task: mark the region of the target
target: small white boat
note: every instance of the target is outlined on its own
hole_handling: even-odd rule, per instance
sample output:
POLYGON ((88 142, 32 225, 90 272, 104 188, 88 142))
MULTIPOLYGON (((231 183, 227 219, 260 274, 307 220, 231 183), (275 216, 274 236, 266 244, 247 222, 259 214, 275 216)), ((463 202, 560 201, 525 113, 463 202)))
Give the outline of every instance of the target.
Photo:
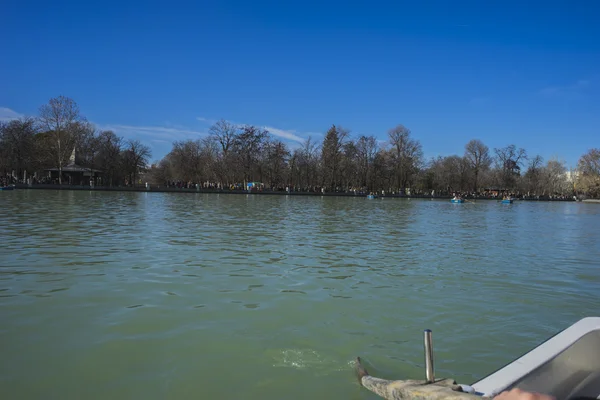
POLYGON ((389 381, 370 376, 361 363, 360 358, 356 360, 357 375, 361 385, 382 397, 389 400, 409 399, 413 400, 427 398, 437 400, 472 400, 483 397, 492 398, 503 391, 518 388, 525 391, 542 393, 553 396, 558 400, 567 400, 600 399, 600 317, 589 317, 581 320, 554 336, 519 358, 486 377, 470 385, 458 385, 453 379, 435 379, 433 367, 433 350, 430 330, 425 331, 425 350, 426 380, 401 380, 389 381))

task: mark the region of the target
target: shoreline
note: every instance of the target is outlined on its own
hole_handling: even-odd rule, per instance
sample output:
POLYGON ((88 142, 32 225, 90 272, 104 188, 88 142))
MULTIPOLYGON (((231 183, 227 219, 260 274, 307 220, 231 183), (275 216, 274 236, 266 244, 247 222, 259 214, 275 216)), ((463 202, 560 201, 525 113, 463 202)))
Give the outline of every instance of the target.
MULTIPOLYGON (((185 193, 192 194, 196 193, 209 194, 227 194, 238 195, 242 194, 288 196, 317 196, 340 197, 361 197, 366 198, 368 194, 358 194, 343 192, 328 192, 324 193, 314 192, 296 192, 274 191, 266 190, 249 192, 245 190, 211 189, 202 188, 194 189, 178 188, 157 186, 153 187, 98 187, 68 185, 46 184, 16 184, 15 189, 40 190, 63 190, 86 191, 138 192, 163 193, 185 193)), ((450 195, 437 196, 425 195, 377 195, 378 198, 417 199, 431 199, 448 200, 453 197, 450 195)), ((551 202, 559 201, 564 202, 576 202, 572 198, 568 199, 555 199, 545 198, 541 199, 531 198, 523 199, 517 198, 516 201, 528 201, 551 202)), ((488 201, 499 201, 502 199, 489 197, 478 197, 476 198, 465 198, 466 200, 471 201, 483 200, 488 201)), ((600 203, 600 199, 589 199, 582 201, 594 203, 596 202, 600 203)))

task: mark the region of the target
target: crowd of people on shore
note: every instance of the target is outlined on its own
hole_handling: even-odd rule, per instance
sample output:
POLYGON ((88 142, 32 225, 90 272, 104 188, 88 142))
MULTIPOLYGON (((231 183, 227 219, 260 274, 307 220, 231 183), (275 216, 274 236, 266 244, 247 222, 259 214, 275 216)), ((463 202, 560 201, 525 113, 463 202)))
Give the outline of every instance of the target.
POLYGON ((494 199, 498 200, 513 199, 536 200, 572 200, 573 196, 563 195, 540 195, 495 189, 487 189, 479 191, 469 191, 461 192, 449 190, 445 191, 437 191, 433 190, 429 191, 407 189, 404 191, 397 191, 390 188, 388 191, 384 190, 375 190, 364 187, 345 187, 327 188, 320 186, 278 185, 271 186, 266 184, 253 182, 249 183, 241 183, 225 184, 207 181, 202 183, 179 181, 166 181, 164 187, 174 189, 229 191, 267 192, 308 193, 321 193, 353 195, 398 196, 404 196, 430 198, 446 197, 450 196, 457 199, 494 199))
POLYGON ((0 175, 0 187, 4 187, 12 185, 23 184, 57 184, 58 180, 52 180, 48 177, 37 178, 36 176, 29 177, 26 181, 9 174, 4 175, 0 175))
POLYGON ((18 183, 19 183, 15 178, 10 175, 0 175, 0 187, 4 187, 18 183))
MULTIPOLYGON (((508 191, 484 191, 480 192, 456 192, 452 193, 454 199, 487 199, 508 200, 512 199, 533 200, 562 200, 560 201, 576 200, 577 196, 561 195, 541 195, 508 191)), ((435 197, 433 190, 431 197, 435 197)))
MULTIPOLYGON (((451 190, 443 191, 428 191, 409 189, 398 191, 393 189, 385 190, 374 190, 367 187, 343 187, 327 188, 320 186, 280 185, 269 185, 257 182, 224 184, 219 182, 204 181, 200 182, 181 181, 166 181, 161 185, 157 186, 140 182, 139 188, 173 189, 205 191, 234 191, 267 192, 304 193, 312 194, 321 193, 351 195, 370 195, 394 197, 403 196, 426 198, 443 198, 449 196, 456 199, 512 199, 535 200, 560 200, 564 201, 573 200, 574 196, 564 195, 541 195, 493 189, 487 189, 479 191, 460 192, 451 190)), ((10 174, 0 175, 0 187, 23 183, 40 184, 58 184, 58 180, 45 177, 41 179, 30 178, 30 182, 23 182, 10 174)), ((94 186, 101 186, 98 181, 94 186)), ((125 186, 133 186, 129 184, 125 186)))

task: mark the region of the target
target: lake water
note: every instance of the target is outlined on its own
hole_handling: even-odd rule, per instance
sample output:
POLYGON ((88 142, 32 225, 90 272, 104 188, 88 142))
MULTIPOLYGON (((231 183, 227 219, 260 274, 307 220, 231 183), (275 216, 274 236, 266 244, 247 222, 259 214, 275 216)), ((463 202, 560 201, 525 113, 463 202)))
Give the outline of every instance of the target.
POLYGON ((594 204, 517 202, 507 206, 491 200, 455 205, 448 201, 237 195, 20 190, 0 193, 0 397, 24 399, 196 399, 200 398, 287 399, 376 399, 355 381, 351 360, 362 355, 373 374, 385 378, 424 378, 422 329, 433 329, 437 377, 450 377, 467 384, 489 374, 582 317, 600 315, 600 206, 594 204))

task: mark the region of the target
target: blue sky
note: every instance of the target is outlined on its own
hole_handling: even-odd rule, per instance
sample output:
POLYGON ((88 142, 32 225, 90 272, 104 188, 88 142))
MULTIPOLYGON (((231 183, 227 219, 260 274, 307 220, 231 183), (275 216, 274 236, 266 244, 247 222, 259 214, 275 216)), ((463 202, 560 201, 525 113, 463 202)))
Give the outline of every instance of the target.
POLYGON ((400 123, 410 128, 423 145, 426 156, 462 154, 466 141, 478 137, 492 148, 515 144, 547 159, 557 155, 573 166, 581 154, 600 143, 600 1, 426 1, 362 2, 266 1, 123 2, 40 2, 8 0, 1 3, 0 46, 0 119, 36 114, 40 105, 61 94, 76 99, 84 115, 102 129, 112 129, 126 138, 139 138, 151 146, 155 160, 169 152, 172 141, 205 135, 212 120, 222 119, 268 127, 291 144, 311 136, 319 140, 332 123, 351 129, 352 135, 373 134, 384 141, 387 130, 400 123))

